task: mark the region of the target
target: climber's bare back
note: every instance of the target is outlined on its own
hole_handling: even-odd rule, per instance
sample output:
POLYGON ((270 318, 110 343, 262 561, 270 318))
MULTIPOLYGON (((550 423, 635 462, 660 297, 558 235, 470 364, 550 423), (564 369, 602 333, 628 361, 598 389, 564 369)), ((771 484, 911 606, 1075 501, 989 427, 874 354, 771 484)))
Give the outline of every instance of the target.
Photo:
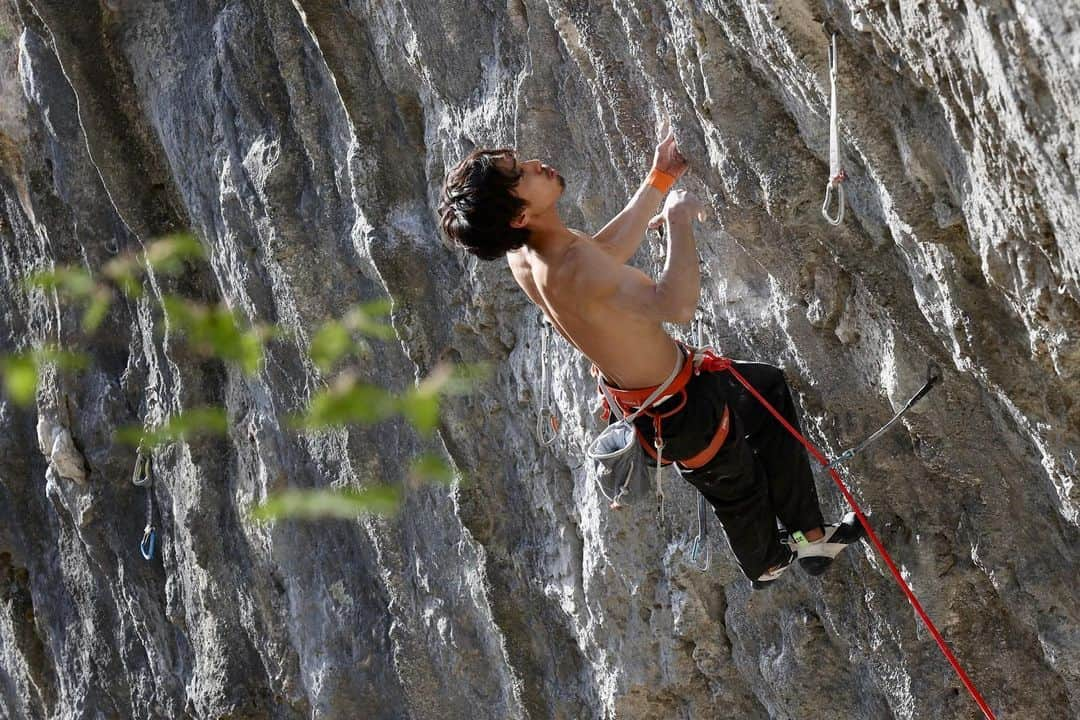
POLYGON ((594 362, 608 380, 625 389, 656 386, 667 379, 676 362, 675 343, 658 322, 637 306, 653 283, 643 272, 619 262, 598 245, 589 234, 576 230, 569 230, 576 238, 554 256, 546 256, 527 246, 506 255, 515 279, 527 294, 544 312, 563 336, 594 362))

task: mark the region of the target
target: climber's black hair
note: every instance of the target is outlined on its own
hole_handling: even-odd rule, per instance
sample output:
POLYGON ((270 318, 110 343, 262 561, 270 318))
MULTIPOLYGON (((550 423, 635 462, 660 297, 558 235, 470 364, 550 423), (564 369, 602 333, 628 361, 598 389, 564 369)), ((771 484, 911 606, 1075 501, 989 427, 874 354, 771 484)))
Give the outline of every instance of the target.
POLYGON ((441 227, 447 238, 483 260, 494 260, 525 245, 530 235, 528 228, 512 228, 509 222, 520 216, 527 203, 511 193, 522 175, 520 170, 510 173, 500 170, 494 162, 501 156, 516 154, 512 148, 491 149, 481 148, 473 151, 447 174, 438 211, 441 218, 441 227))

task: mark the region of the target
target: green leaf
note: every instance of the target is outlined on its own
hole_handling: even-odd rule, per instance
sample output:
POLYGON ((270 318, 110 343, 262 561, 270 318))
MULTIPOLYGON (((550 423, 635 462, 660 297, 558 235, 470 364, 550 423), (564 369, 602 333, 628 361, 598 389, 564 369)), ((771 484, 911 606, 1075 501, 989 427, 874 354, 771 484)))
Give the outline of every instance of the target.
POLYGON ((148 246, 146 252, 147 262, 156 272, 167 275, 176 275, 184 271, 186 261, 190 260, 201 259, 205 256, 201 245, 195 236, 189 233, 178 233, 156 240, 148 246))
POLYGON ((46 363, 53 363, 63 370, 76 370, 85 367, 89 361, 88 356, 82 353, 60 350, 54 344, 24 352, 0 357, 0 372, 5 393, 19 406, 27 406, 35 400, 36 392, 40 378, 40 367, 46 363))
POLYGON ((371 318, 363 317, 358 320, 356 327, 356 331, 373 338, 387 341, 397 339, 397 333, 391 325, 379 322, 371 318))
POLYGON ((310 430, 341 426, 353 423, 369 424, 381 421, 393 415, 395 408, 395 399, 391 394, 381 388, 346 378, 333 387, 313 395, 307 414, 295 421, 295 427, 310 430))
POLYGON ((175 296, 168 296, 162 299, 168 321, 187 336, 196 351, 238 363, 247 375, 256 374, 262 363, 264 350, 262 336, 270 334, 259 328, 243 331, 239 327, 236 315, 229 309, 221 306, 209 307, 175 296))
POLYGON ((383 297, 364 302, 358 306, 361 311, 369 316, 375 318, 388 316, 392 309, 392 300, 388 297, 383 297))
POLYGON ((0 367, 3 371, 3 378, 5 391, 15 404, 26 407, 35 400, 38 381, 38 367, 34 357, 30 354, 9 355, 0 361, 0 367))
POLYGON ((118 279, 117 284, 121 292, 126 296, 135 299, 142 297, 143 293, 143 288, 141 282, 133 276, 126 276, 118 279))
POLYGON ((143 292, 142 286, 138 278, 140 271, 137 260, 129 254, 124 254, 109 261, 103 268, 103 274, 113 282, 126 297, 137 298, 141 297, 143 292))
POLYGON ((88 354, 80 352, 62 350, 54 345, 48 345, 33 352, 38 366, 46 362, 52 363, 62 370, 80 370, 88 366, 90 362, 90 358, 88 354))
POLYGON ((47 270, 41 270, 24 277, 23 282, 24 288, 28 289, 39 288, 45 290, 49 290, 54 289, 59 286, 59 280, 57 279, 55 271, 47 270))
POLYGON ((410 474, 421 480, 446 485, 450 484, 454 478, 454 474, 448 463, 440 456, 433 453, 426 453, 410 461, 410 474))
POLYGON ((448 362, 440 362, 419 384, 417 390, 423 394, 437 394, 445 396, 462 395, 470 392, 490 375, 490 368, 484 364, 459 364, 455 365, 448 362))
POLYGON ((417 386, 414 392, 427 396, 429 395, 434 396, 441 392, 448 381, 450 381, 454 373, 454 366, 448 362, 440 362, 435 367, 417 386))
POLYGON ((115 428, 113 436, 116 441, 133 446, 137 446, 144 443, 144 433, 143 428, 137 425, 125 425, 115 428))
POLYGON ((240 336, 238 348, 239 355, 238 360, 245 374, 250 377, 257 374, 262 364, 264 348, 260 336, 255 331, 247 331, 240 336))
POLYGON ((391 309, 391 301, 387 298, 382 298, 361 304, 351 309, 343 319, 343 324, 349 329, 377 339, 386 340, 392 340, 397 337, 396 332, 391 325, 378 320, 382 317, 388 315, 391 309))
POLYGON ((329 518, 353 519, 369 513, 387 515, 396 511, 400 503, 400 493, 396 488, 386 485, 376 485, 358 489, 287 490, 273 494, 250 513, 255 520, 262 521, 288 519, 309 520, 329 518))
POLYGON ((181 324, 185 321, 190 314, 187 299, 181 296, 168 294, 163 296, 161 302, 166 315, 170 322, 174 322, 181 324))
POLYGON ((437 427, 439 418, 439 398, 437 394, 425 392, 417 389, 403 395, 398 401, 399 410, 412 425, 420 432, 425 435, 429 434, 437 427))
POLYGON ((29 276, 27 282, 30 286, 48 290, 53 290, 76 299, 89 297, 98 286, 88 271, 81 267, 67 266, 60 266, 52 270, 40 271, 29 276))
POLYGON ((86 333, 93 333, 100 325, 107 313, 112 301, 112 293, 108 288, 100 287, 93 295, 90 303, 84 312, 82 321, 83 331, 86 333))
POLYGON ((192 437, 206 435, 220 435, 227 432, 228 424, 225 410, 217 407, 204 407, 190 409, 172 418, 164 425, 156 429, 146 430, 136 424, 116 428, 116 439, 127 444, 135 446, 142 445, 145 449, 175 441, 186 441, 192 437))
POLYGON ((323 372, 329 372, 336 361, 354 346, 348 330, 340 322, 331 320, 324 324, 316 333, 312 340, 309 352, 312 359, 323 372))
POLYGON ((280 326, 273 324, 257 324, 252 330, 257 338, 264 344, 269 341, 275 339, 285 336, 285 332, 280 326))

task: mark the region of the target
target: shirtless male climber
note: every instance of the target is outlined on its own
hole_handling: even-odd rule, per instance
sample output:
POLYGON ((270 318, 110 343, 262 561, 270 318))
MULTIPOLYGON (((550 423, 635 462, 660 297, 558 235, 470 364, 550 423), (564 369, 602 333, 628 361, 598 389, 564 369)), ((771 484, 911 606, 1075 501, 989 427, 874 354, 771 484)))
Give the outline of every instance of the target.
MULTIPOLYGON (((565 226, 556 206, 567 185, 557 171, 536 159, 521 161, 513 149, 476 149, 447 174, 440 205, 441 227, 448 238, 484 260, 506 257, 516 281, 568 341, 593 362, 614 399, 626 413, 645 402, 650 392, 675 375, 665 394, 633 422, 640 440, 655 462, 659 424, 663 463, 675 461, 682 477, 699 490, 714 508, 740 566, 755 588, 765 587, 780 576, 797 557, 806 572, 820 575, 842 549, 862 537, 863 529, 851 512, 838 524, 824 526, 806 450, 727 372, 691 372, 691 349, 675 341, 663 328, 663 322, 690 322, 698 305, 700 277, 692 222, 705 210, 699 200, 686 191, 667 192, 688 167, 671 132, 663 128, 650 173, 626 206, 594 236, 565 226), (667 225, 667 258, 659 282, 627 264, 642 242, 647 229, 667 225), (777 517, 788 532, 778 533, 777 517), (667 195, 660 214, 653 213, 667 195)), ((768 364, 736 362, 731 364, 797 429, 793 400, 781 370, 768 364)))

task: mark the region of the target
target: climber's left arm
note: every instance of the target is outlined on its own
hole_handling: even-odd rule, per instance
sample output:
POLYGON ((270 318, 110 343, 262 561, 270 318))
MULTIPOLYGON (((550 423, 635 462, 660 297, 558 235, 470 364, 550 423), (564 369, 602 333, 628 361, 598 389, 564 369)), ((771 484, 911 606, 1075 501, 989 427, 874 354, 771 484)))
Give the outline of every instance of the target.
POLYGON ((688 162, 679 151, 669 122, 665 120, 661 127, 660 135, 662 139, 656 147, 651 172, 625 207, 593 237, 598 245, 621 263, 626 263, 634 254, 644 239, 646 231, 659 203, 673 184, 687 170, 688 162))

